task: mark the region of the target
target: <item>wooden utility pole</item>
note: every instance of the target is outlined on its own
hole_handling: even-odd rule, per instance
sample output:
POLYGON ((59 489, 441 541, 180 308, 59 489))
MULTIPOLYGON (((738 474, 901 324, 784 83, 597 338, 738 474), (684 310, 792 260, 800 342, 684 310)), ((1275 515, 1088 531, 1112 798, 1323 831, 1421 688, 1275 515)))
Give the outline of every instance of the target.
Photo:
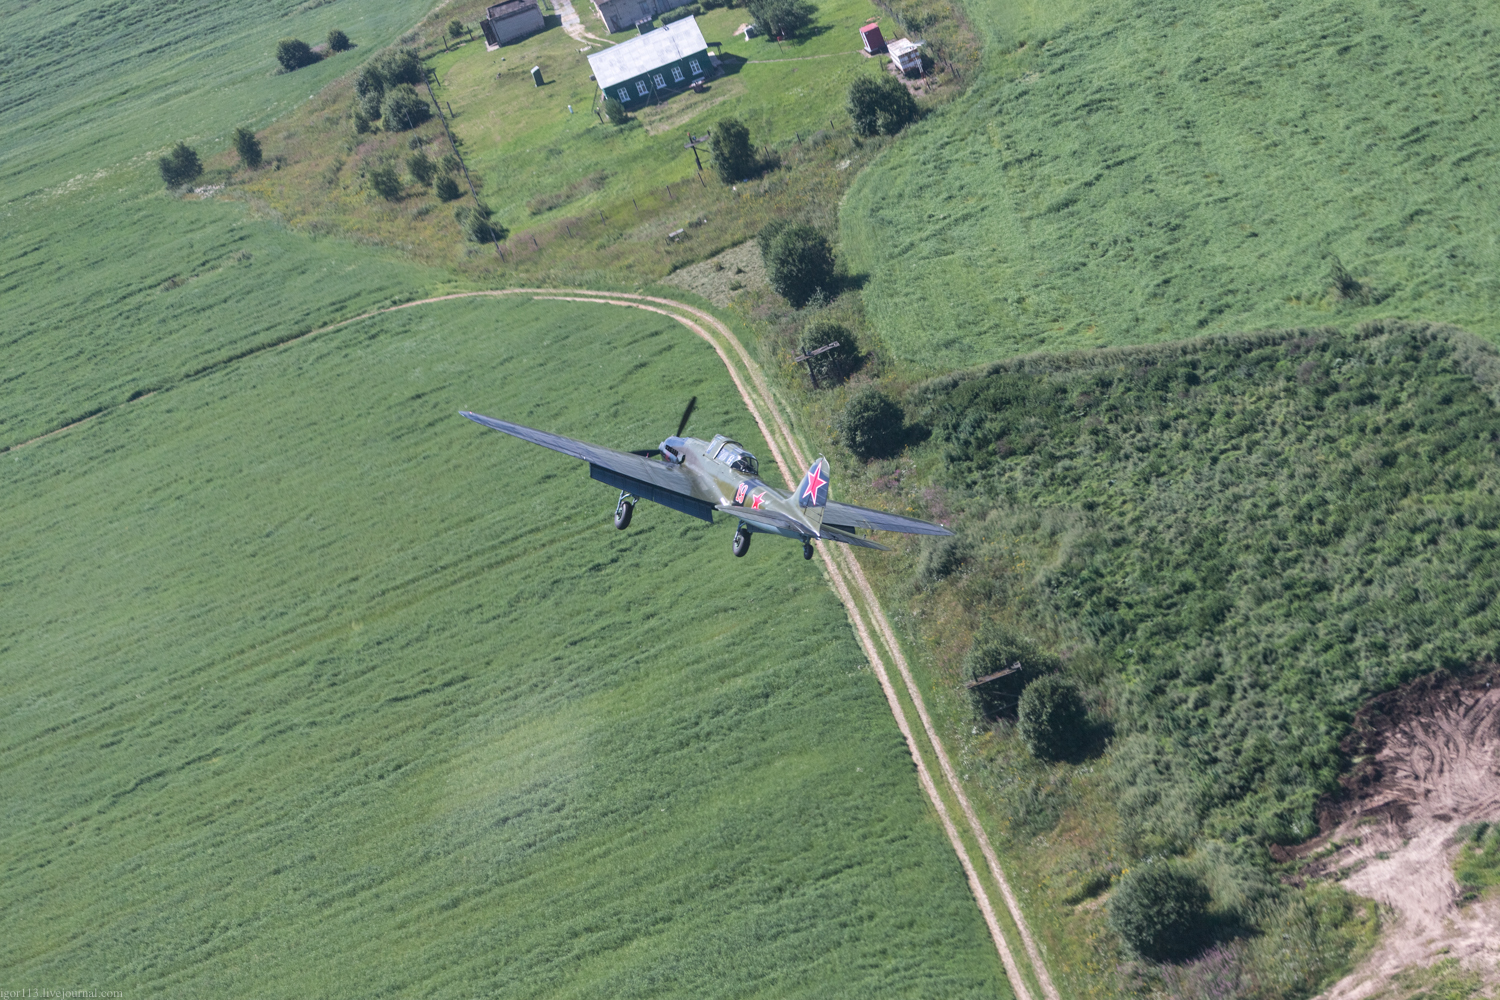
POLYGON ((840 342, 832 342, 793 359, 794 363, 807 362, 811 382, 814 389, 818 389, 818 382, 813 362, 814 358, 840 346, 840 342))

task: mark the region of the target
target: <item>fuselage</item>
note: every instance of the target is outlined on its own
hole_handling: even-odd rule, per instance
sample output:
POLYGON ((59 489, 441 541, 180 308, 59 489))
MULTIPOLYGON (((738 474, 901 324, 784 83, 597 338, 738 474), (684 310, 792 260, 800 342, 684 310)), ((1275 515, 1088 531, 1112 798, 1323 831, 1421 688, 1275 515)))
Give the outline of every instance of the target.
POLYGON ((737 442, 720 435, 709 441, 688 437, 671 437, 661 443, 662 459, 673 463, 693 477, 701 498, 725 507, 743 508, 752 513, 763 511, 781 515, 795 523, 783 526, 747 520, 741 521, 746 530, 799 539, 820 537, 818 528, 810 523, 806 513, 789 494, 765 483, 760 479, 757 459, 737 442))

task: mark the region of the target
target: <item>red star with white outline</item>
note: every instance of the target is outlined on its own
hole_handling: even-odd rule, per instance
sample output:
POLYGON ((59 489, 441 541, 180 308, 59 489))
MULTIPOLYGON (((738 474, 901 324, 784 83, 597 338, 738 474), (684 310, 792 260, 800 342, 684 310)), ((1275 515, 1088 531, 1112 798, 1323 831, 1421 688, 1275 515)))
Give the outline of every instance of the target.
POLYGON ((753 495, 751 505, 752 509, 759 509, 764 501, 766 496, 764 492, 753 495))
POLYGON ((822 486, 826 485, 828 481, 820 476, 820 463, 813 466, 809 471, 808 478, 808 487, 802 496, 815 499, 819 490, 822 486))

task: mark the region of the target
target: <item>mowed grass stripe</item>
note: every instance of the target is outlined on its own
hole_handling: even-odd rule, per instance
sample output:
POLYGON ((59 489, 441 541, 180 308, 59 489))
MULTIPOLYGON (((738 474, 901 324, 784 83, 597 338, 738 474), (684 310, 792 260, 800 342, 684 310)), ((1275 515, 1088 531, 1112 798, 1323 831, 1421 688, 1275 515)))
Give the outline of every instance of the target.
POLYGON ((911 779, 910 762, 834 599, 794 547, 759 546, 743 561, 728 556, 727 532, 647 507, 628 534, 609 527, 610 495, 573 462, 466 425, 454 412, 465 405, 626 448, 659 441, 690 394, 701 398, 693 429, 717 428, 764 447, 713 352, 661 317, 584 305, 483 300, 400 311, 254 358, 116 411, 80 430, 7 456, 6 533, 22 542, 0 557, 7 616, 0 635, 5 785, 15 789, 0 832, 6 897, 29 901, 1 918, 0 963, 24 977, 154 991, 274 995, 370 992, 574 996, 662 994, 995 996, 1008 993, 959 870, 911 779))

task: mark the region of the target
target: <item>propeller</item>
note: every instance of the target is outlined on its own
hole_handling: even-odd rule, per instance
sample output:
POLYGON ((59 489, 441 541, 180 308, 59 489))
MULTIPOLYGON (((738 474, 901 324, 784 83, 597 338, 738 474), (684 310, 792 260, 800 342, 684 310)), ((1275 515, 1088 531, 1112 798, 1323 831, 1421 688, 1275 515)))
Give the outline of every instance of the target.
MULTIPOLYGON (((689 401, 680 419, 679 424, 674 436, 680 437, 685 429, 690 418, 696 406, 697 399, 695 395, 689 401)), ((639 455, 645 457, 655 457, 662 454, 661 449, 657 448, 632 450, 630 454, 639 455)))

